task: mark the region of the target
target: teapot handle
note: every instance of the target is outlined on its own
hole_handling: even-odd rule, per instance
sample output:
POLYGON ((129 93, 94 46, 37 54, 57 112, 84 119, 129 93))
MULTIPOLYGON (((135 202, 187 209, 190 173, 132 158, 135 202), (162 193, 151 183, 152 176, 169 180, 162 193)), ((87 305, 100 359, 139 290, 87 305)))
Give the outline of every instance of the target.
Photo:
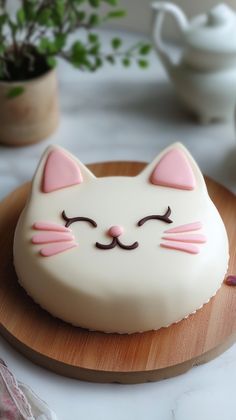
POLYGON ((167 69, 168 69, 175 64, 172 61, 171 57, 167 50, 165 43, 163 43, 162 38, 162 27, 166 13, 168 13, 174 17, 179 27, 181 32, 183 32, 187 29, 188 25, 187 19, 185 15, 179 7, 172 3, 168 2, 163 2, 157 1, 152 4, 152 8, 155 13, 154 17, 153 34, 154 43, 157 51, 163 63, 167 69))

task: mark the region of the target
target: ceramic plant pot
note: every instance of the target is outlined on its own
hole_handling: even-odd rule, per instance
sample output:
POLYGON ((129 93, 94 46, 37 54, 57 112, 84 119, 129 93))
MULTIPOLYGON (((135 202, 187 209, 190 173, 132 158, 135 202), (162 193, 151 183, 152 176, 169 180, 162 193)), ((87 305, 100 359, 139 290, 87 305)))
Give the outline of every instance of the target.
POLYGON ((28 144, 32 144, 44 139, 54 132, 58 125, 59 119, 58 88, 56 72, 53 68, 41 76, 27 81, 11 82, 0 82, 0 143, 5 145, 14 146, 20 146, 28 144), (10 94, 14 89, 21 89, 23 92, 16 96, 10 94))

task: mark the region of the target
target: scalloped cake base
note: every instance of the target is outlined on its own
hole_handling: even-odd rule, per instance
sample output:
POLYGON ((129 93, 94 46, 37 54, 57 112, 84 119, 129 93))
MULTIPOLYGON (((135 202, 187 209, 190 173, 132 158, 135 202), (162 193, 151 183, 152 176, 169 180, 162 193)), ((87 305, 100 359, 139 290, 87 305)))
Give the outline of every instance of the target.
MULTIPOLYGON (((29 184, 25 184, 9 195, 0 205, 0 332, 11 344, 27 357, 36 363, 60 374, 84 380, 99 382, 139 383, 163 379, 183 373, 193 366, 207 362, 221 353, 231 345, 236 339, 236 288, 228 286, 224 284, 212 299, 194 314, 176 324, 156 331, 128 335, 110 334, 89 331, 74 327, 51 316, 37 305, 33 301, 18 284, 12 261, 12 247, 14 231, 17 220, 26 200, 29 189, 29 184)), ((207 183, 210 195, 217 207, 225 223, 228 233, 230 242, 231 256, 228 273, 236 274, 236 210, 236 197, 222 186, 207 178, 207 183)), ((109 162, 98 164, 90 165, 90 169, 98 176, 119 175, 135 175, 144 167, 144 163, 126 162, 109 162)))

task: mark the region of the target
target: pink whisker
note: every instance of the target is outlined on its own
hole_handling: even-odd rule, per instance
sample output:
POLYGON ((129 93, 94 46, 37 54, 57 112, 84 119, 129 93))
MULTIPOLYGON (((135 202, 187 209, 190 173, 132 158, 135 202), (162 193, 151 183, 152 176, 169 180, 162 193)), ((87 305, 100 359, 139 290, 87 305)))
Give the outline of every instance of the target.
POLYGON ((166 235, 162 237, 162 239, 170 241, 174 241, 192 243, 205 243, 207 240, 205 235, 201 234, 186 234, 174 235, 174 236, 170 234, 171 235, 166 235))
POLYGON ((32 238, 32 243, 35 244, 43 244, 55 242, 62 242, 71 241, 75 239, 73 235, 71 233, 59 232, 42 232, 44 233, 35 234, 32 238))
POLYGON ((62 232, 71 232, 71 229, 68 228, 62 225, 54 223, 48 222, 36 222, 35 224, 34 222, 33 228, 37 230, 51 231, 62 232))
POLYGON ((192 254, 198 254, 200 250, 199 249, 197 246, 189 243, 182 243, 171 241, 167 241, 165 242, 160 244, 161 247, 170 249, 174 250, 178 250, 184 252, 192 254))
POLYGON ((61 243, 57 243, 48 245, 40 249, 40 254, 45 257, 49 257, 61 253, 78 246, 74 241, 73 242, 69 242, 65 243, 66 242, 61 243))
POLYGON ((202 223, 198 221, 199 222, 195 222, 182 225, 178 226, 177 227, 166 230, 164 233, 178 233, 189 232, 201 229, 202 227, 202 223))

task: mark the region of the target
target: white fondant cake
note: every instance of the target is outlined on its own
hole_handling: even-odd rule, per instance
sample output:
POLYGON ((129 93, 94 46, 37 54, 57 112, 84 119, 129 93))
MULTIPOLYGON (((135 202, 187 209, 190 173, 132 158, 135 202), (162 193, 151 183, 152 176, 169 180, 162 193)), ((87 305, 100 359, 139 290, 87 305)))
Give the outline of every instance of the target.
POLYGON ((209 197, 203 177, 197 165, 186 149, 180 144, 175 144, 165 150, 136 177, 113 177, 97 178, 77 159, 59 147, 50 147, 43 156, 35 174, 30 195, 16 228, 14 244, 14 262, 19 281, 31 297, 51 314, 77 326, 108 332, 129 333, 145 331, 167 326, 182 319, 198 309, 214 295, 223 281, 228 266, 228 240, 224 225, 217 210, 209 197))

